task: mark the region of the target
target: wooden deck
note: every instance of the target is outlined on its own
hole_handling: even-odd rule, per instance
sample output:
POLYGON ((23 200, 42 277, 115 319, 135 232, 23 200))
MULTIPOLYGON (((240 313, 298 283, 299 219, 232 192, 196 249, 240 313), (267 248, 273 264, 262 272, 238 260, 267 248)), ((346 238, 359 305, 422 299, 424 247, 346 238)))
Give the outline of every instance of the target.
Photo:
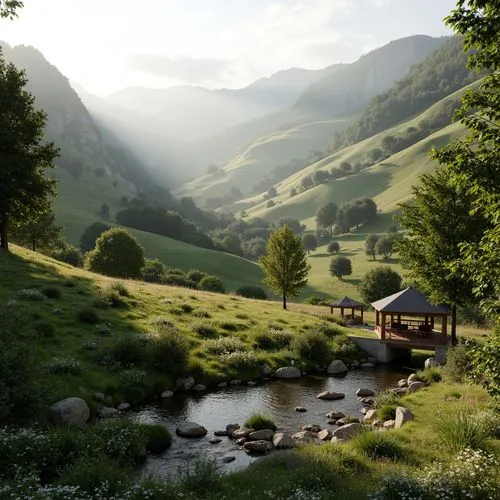
POLYGON ((424 332, 416 330, 399 330, 390 328, 386 328, 385 340, 381 339, 381 327, 376 327, 375 332, 377 335, 384 343, 395 346, 401 346, 401 348, 412 348, 423 349, 427 348, 434 349, 434 348, 444 346, 448 343, 449 337, 444 335, 439 331, 433 330, 429 332, 424 332))

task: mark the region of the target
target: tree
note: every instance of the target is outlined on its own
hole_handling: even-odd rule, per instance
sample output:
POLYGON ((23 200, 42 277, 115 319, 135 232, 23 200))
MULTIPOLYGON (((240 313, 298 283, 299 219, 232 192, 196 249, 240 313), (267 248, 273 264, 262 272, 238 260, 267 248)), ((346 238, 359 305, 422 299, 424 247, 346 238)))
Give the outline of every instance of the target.
POLYGON ((350 259, 346 257, 341 256, 337 256, 332 259, 330 263, 330 273, 332 276, 336 276, 339 280, 343 280, 343 276, 348 276, 352 274, 352 264, 350 259))
POLYGON ((283 217, 285 218, 280 218, 276 223, 276 228, 280 228, 286 225, 287 226, 293 231, 295 235, 297 235, 301 234, 304 230, 304 229, 299 220, 295 218, 289 217, 283 217))
POLYGON ((17 16, 17 10, 23 7, 23 2, 16 0, 0 0, 0 18, 8 18, 12 19, 17 16))
POLYGON ((136 239, 127 230, 120 228, 112 228, 104 233, 97 239, 95 248, 86 254, 85 263, 85 267, 91 271, 110 276, 125 278, 141 278, 141 270, 145 263, 144 256, 144 251, 136 239))
POLYGON ((277 190, 274 186, 270 188, 269 188, 266 194, 267 196, 267 198, 271 198, 276 197, 278 193, 277 194, 277 190))
POLYGON ((86 228, 82 235, 80 239, 80 247, 83 252, 87 252, 91 250, 95 247, 96 241, 103 233, 111 229, 111 226, 101 222, 94 222, 86 228))
POLYGON ((313 187, 314 184, 310 176, 306 176, 302 179, 301 184, 301 186, 303 190, 306 190, 312 187, 313 187))
MULTIPOLYGON (((0 51, 0 213, 0 249, 8 250, 9 230, 10 225, 32 223, 42 214, 49 212, 51 199, 55 193, 56 180, 47 177, 47 169, 52 168, 55 159, 59 153, 52 143, 42 144, 45 129, 46 117, 44 111, 36 110, 34 98, 25 88, 27 80, 23 71, 17 70, 13 64, 6 64, 0 51)), ((2 5, 8 9, 15 9, 16 5, 9 2, 2 5)))
POLYGON ((103 219, 108 220, 110 216, 110 206, 105 203, 103 203, 100 208, 99 213, 99 214, 103 219))
POLYGON ((308 254, 312 251, 316 250, 318 245, 318 241, 315 235, 309 233, 304 235, 303 234, 302 241, 304 246, 307 251, 308 254))
POLYGON ((338 253, 340 250, 340 246, 338 242, 336 241, 332 241, 328 244, 327 248, 327 252, 330 253, 338 253))
POLYGON ((46 250, 50 250, 59 246, 62 242, 62 234, 63 226, 56 223, 54 213, 49 212, 41 214, 36 218, 29 221, 23 224, 21 223, 12 227, 12 234, 13 240, 23 246, 29 246, 35 252, 39 248, 46 250))
POLYGON ((394 238, 390 236, 386 235, 378 239, 376 243, 375 248, 377 254, 382 255, 384 260, 390 259, 392 256, 394 244, 394 238))
POLYGON ((377 255, 376 247, 377 243, 379 240, 379 236, 375 234, 369 234, 366 239, 365 242, 365 251, 366 255, 371 256, 375 261, 376 259, 376 253, 377 255))
POLYGON ((401 290, 402 278, 399 274, 387 266, 381 266, 369 271, 362 279, 359 289, 364 302, 368 304, 376 301, 380 299, 398 292, 401 290))
POLYGON ((287 296, 296 296, 307 283, 307 276, 311 266, 307 262, 306 253, 301 240, 300 236, 294 234, 291 228, 286 225, 272 233, 266 247, 266 253, 260 260, 260 264, 264 274, 264 282, 276 293, 281 295, 283 300, 283 309, 287 309, 287 296))
POLYGON ((368 154, 371 161, 376 162, 381 158, 383 154, 380 148, 377 148, 370 150, 368 154))
POLYGON ((330 176, 330 175, 327 171, 321 170, 317 170, 313 175, 313 180, 315 184, 321 184, 329 180, 330 176))
POLYGON ((319 208, 316 214, 316 222, 317 226, 323 229, 328 233, 331 238, 332 235, 332 229, 337 219, 338 211, 338 206, 332 202, 328 202, 319 208))

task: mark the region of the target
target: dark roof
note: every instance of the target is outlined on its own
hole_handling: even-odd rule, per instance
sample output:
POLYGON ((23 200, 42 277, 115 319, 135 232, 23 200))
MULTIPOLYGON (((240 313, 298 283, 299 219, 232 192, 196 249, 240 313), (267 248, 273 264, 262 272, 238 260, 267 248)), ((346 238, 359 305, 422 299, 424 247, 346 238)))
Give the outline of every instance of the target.
POLYGON ((432 315, 443 314, 448 314, 449 310, 446 306, 438 305, 432 305, 424 294, 417 290, 410 287, 404 290, 379 300, 371 304, 377 311, 391 313, 432 315))
POLYGON ((345 308, 351 308, 362 307, 365 305, 364 304, 357 301, 346 296, 343 297, 343 298, 335 302, 330 303, 329 305, 330 307, 345 308))

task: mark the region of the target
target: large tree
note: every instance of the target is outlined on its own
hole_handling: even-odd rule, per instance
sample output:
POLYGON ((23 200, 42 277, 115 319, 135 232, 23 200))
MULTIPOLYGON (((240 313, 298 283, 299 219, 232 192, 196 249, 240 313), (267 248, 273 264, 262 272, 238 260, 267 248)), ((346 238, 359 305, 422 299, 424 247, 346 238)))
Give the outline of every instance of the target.
POLYGON ((365 251, 366 255, 370 256, 374 260, 376 260, 376 253, 377 255, 376 247, 377 243, 379 240, 379 236, 375 234, 369 234, 365 240, 365 251))
POLYGON ((38 249, 47 250, 52 250, 63 245, 63 241, 62 236, 63 226, 56 223, 55 214, 51 212, 41 214, 37 217, 23 224, 13 226, 12 231, 12 235, 15 242, 21 245, 30 247, 34 252, 38 249))
POLYGON ((362 298, 368 304, 398 292, 401 290, 402 279, 400 275, 389 267, 387 266, 381 266, 369 271, 362 279, 359 287, 362 298))
POLYGON ((336 276, 339 280, 343 280, 343 276, 348 276, 352 274, 352 263, 350 259, 346 257, 342 256, 337 256, 332 259, 330 263, 329 269, 332 276, 336 276))
POLYGON ((303 246, 301 238, 297 235, 286 225, 285 225, 272 234, 266 246, 266 253, 260 260, 260 265, 263 270, 265 283, 276 293, 281 295, 283 300, 283 309, 287 309, 287 296, 296 296, 307 283, 307 276, 311 266, 307 263, 306 252, 303 246))
POLYGON ((16 0, 0 0, 0 18, 8 18, 12 19, 17 16, 17 10, 23 7, 23 2, 16 0))
POLYGON ((52 143, 42 144, 46 119, 45 112, 35 109, 34 97, 25 88, 27 81, 24 72, 19 70, 12 64, 7 64, 0 53, 0 249, 8 250, 10 224, 27 224, 37 219, 40 215, 49 211, 51 198, 54 194, 56 181, 47 176, 47 169, 52 168, 55 159, 59 153, 52 143))
POLYGON ((337 220, 338 210, 338 206, 332 202, 328 202, 320 207, 316 214, 316 223, 318 228, 324 230, 331 238, 333 227, 337 220))

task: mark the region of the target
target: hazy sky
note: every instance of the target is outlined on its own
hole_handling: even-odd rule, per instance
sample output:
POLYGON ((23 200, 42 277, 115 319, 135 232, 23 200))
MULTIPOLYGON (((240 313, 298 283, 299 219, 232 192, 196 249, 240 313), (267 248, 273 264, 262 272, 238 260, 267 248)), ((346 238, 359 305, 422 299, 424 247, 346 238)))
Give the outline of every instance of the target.
POLYGON ((241 87, 281 69, 292 67, 319 68, 337 62, 348 62, 391 40, 414 34, 444 35, 449 33, 441 20, 454 8, 455 0, 106 0, 24 0, 25 7, 16 21, 0 20, 0 39, 8 43, 34 45, 71 80, 75 81, 91 92, 103 95, 128 86, 164 87, 179 84, 191 84, 212 87, 241 87))

